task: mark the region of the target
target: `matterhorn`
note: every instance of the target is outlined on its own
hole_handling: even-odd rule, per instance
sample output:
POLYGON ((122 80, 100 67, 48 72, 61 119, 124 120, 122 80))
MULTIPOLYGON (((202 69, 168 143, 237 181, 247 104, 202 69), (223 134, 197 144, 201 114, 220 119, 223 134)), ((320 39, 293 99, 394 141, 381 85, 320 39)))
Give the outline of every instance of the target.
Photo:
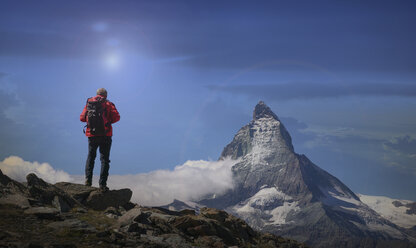
POLYGON ((206 206, 222 209, 245 220, 250 225, 258 230, 292 238, 305 243, 313 247, 415 247, 414 231, 398 226, 385 218, 361 201, 359 197, 338 179, 316 165, 304 155, 295 153, 290 134, 278 117, 264 102, 260 101, 255 107, 252 120, 238 131, 231 143, 225 147, 219 159, 230 157, 239 161, 232 169, 235 187, 221 196, 215 195, 203 199, 199 203, 206 206))

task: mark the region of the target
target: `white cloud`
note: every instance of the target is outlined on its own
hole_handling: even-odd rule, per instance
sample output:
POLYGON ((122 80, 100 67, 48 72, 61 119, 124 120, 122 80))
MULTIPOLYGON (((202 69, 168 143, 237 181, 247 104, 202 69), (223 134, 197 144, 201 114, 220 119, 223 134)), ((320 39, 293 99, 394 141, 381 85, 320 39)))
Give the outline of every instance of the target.
POLYGON ((11 156, 0 162, 0 168, 2 172, 15 180, 22 182, 26 180, 26 176, 31 173, 34 173, 46 181, 50 183, 54 183, 62 181, 70 182, 74 180, 69 174, 61 170, 55 170, 52 166, 47 163, 42 163, 25 161, 21 158, 17 156, 11 156))
MULTIPOLYGON (((197 200, 207 195, 216 194, 220 194, 233 187, 232 174, 231 167, 238 161, 229 159, 219 161, 188 161, 181 165, 177 166, 172 170, 158 170, 147 173, 134 174, 130 175, 116 175, 110 174, 107 185, 112 189, 130 188, 133 192, 132 202, 138 203, 142 205, 151 206, 163 205, 171 202, 175 199, 186 201, 193 200, 197 200)), ((25 181, 26 174, 34 173, 46 181, 53 183, 63 181, 82 183, 84 182, 84 175, 79 175, 71 176, 67 173, 63 171, 54 169, 48 163, 28 162, 17 156, 10 156, 0 163, 0 168, 3 173, 16 180, 21 181, 25 181)), ((96 187, 99 175, 95 175, 93 180, 96 187)))
POLYGON ((234 160, 227 159, 222 161, 188 161, 182 165, 176 167, 172 170, 159 170, 147 173, 132 175, 110 175, 108 183, 110 188, 129 188, 133 190, 133 194, 132 201, 144 205, 152 206, 168 204, 175 199, 179 199, 185 201, 198 199, 209 194, 220 194, 233 187, 232 174, 231 167, 237 162, 234 160))

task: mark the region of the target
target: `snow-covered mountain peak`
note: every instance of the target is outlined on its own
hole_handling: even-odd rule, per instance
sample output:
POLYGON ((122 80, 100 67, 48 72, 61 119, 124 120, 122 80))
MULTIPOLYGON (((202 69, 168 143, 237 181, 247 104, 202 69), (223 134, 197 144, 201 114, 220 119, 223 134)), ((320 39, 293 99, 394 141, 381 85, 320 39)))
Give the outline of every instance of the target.
POLYGON ((253 120, 259 119, 262 118, 274 118, 275 120, 279 120, 277 116, 263 101, 259 101, 259 102, 255 107, 254 111, 253 112, 253 120))
MULTIPOLYGON (((368 206, 344 184, 338 179, 316 165, 305 156, 295 153, 290 136, 283 124, 267 105, 261 101, 255 107, 252 120, 238 131, 233 140, 223 150, 220 159, 228 157, 240 160, 232 168, 234 187, 222 195, 203 199, 197 203, 212 207, 223 209, 244 219, 253 227, 264 231, 295 238, 316 247, 393 247, 408 247, 409 242, 416 243, 415 239, 410 236, 413 231, 408 231, 398 227, 383 216, 391 217, 391 205, 400 211, 402 217, 404 212, 412 214, 416 212, 416 204, 396 201, 390 203, 387 211, 379 213, 368 206)), ((402 226, 410 227, 413 222, 409 223, 398 217, 392 217, 391 220, 401 220, 402 226)))
POLYGON ((220 158, 230 157, 234 159, 241 158, 246 156, 251 157, 247 160, 252 160, 253 163, 258 164, 267 164, 268 157, 269 158, 276 155, 276 153, 293 153, 294 151, 290 135, 277 116, 264 102, 260 101, 256 106, 253 112, 253 120, 248 124, 240 129, 232 141, 223 151, 220 158))

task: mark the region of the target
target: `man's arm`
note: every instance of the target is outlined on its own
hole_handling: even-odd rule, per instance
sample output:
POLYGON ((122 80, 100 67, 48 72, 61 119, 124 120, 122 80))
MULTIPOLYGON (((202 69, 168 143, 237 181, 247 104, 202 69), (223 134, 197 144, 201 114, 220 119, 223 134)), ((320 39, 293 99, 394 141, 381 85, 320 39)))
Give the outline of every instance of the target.
POLYGON ((87 106, 86 104, 80 116, 80 121, 83 122, 87 122, 86 113, 87 115, 87 106))
POLYGON ((119 121, 120 119, 120 115, 115 106, 111 101, 110 103, 110 107, 111 105, 110 109, 111 123, 115 123, 119 121))

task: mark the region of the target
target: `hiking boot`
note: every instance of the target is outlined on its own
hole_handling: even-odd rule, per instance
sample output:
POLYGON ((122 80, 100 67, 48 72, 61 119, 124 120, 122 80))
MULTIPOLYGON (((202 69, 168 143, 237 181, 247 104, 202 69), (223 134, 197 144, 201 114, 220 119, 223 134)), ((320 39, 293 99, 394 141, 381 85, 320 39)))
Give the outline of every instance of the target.
POLYGON ((101 184, 99 188, 100 190, 100 191, 104 192, 109 191, 109 188, 107 186, 103 186, 101 184))
POLYGON ((92 183, 91 180, 87 179, 85 181, 85 186, 87 186, 91 187, 92 183))

